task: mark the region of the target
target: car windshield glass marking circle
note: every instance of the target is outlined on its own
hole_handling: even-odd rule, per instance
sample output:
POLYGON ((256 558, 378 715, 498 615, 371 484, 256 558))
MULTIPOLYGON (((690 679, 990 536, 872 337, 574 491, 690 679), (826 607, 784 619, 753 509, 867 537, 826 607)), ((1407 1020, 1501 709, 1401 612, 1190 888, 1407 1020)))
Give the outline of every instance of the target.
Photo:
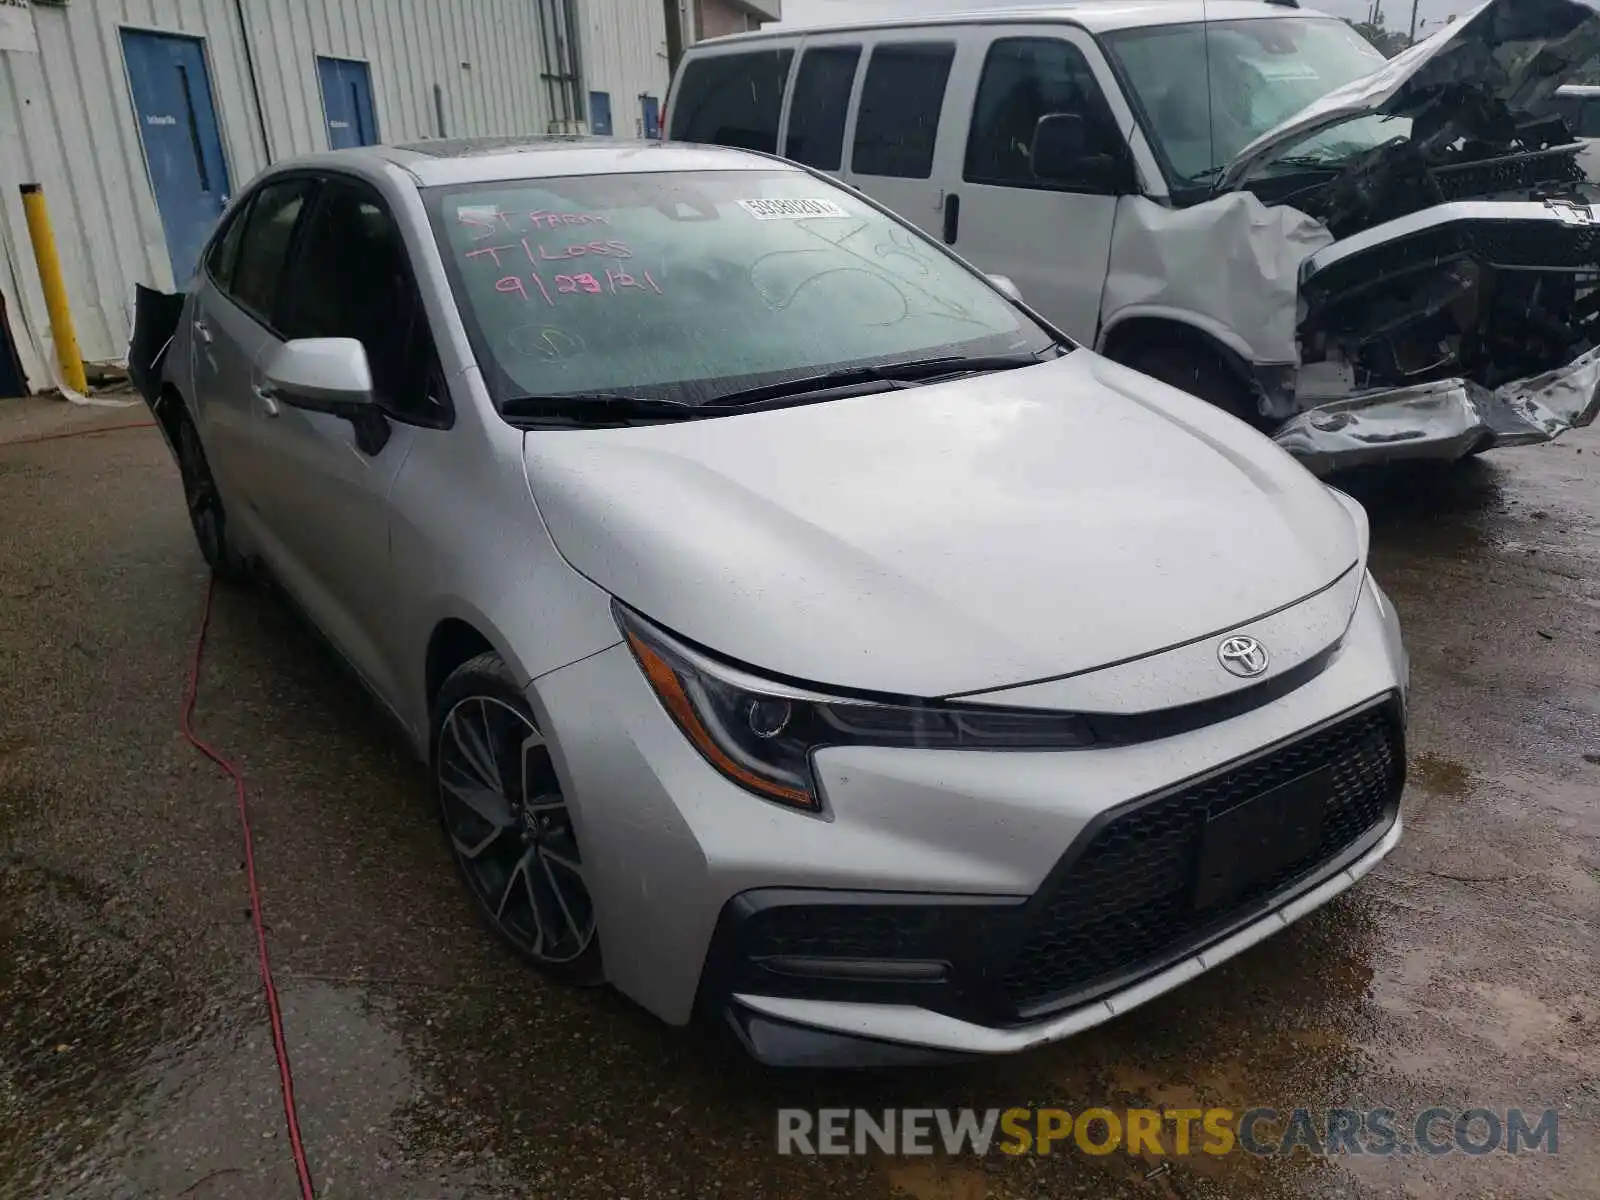
POLYGON ((615 420, 614 397, 701 406, 849 369, 871 370, 913 360, 1002 359, 1042 355, 1058 341, 987 283, 911 229, 849 194, 798 170, 765 169, 561 177, 424 190, 430 215, 458 306, 494 399, 509 418, 508 402, 530 397, 568 399, 558 416, 566 423, 583 423, 582 401, 593 400, 600 423, 615 420))
POLYGON ((523 714, 491 697, 473 696, 457 704, 446 717, 440 737, 438 774, 447 831, 462 861, 467 878, 511 938, 528 953, 551 964, 575 961, 595 937, 595 920, 571 823, 545 739, 523 714))

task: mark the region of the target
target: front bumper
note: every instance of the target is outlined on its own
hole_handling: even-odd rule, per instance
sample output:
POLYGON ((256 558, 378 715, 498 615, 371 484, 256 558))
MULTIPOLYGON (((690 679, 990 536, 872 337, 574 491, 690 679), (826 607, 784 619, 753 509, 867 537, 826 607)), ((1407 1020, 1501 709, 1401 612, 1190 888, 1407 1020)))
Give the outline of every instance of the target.
MULTIPOLYGON (((1398 697, 1390 697, 1194 780, 1103 813, 1084 828, 1034 895, 1022 902, 929 895, 846 894, 798 890, 759 890, 737 896, 725 907, 701 984, 703 998, 726 1005, 730 1020, 755 1056, 776 1065, 812 1065, 851 1057, 838 1034, 909 1048, 920 1058, 928 1049, 989 1054, 1025 1049, 1070 1035, 1154 997, 1269 935, 1354 883, 1397 843, 1404 772, 1403 720, 1398 697), (1325 768, 1332 778, 1326 794, 1316 797, 1318 836, 1299 857, 1203 903, 1197 873, 1208 818, 1325 768), (799 1035, 804 1028, 831 1031, 822 1048, 799 1035)), ((889 1052, 879 1046, 859 1056, 882 1064, 889 1052)))
POLYGON ((1550 442, 1570 429, 1591 425, 1600 409, 1600 351, 1598 347, 1563 368, 1508 383, 1492 391, 1462 378, 1360 394, 1331 401, 1290 418, 1272 434, 1275 441, 1318 475, 1358 466, 1419 459, 1452 461, 1490 448, 1550 442))
POLYGON ((726 1015, 742 1042, 755 1058, 770 1065, 836 1067, 915 1065, 1021 1052, 1074 1036, 1156 998, 1245 951, 1332 900, 1360 880, 1398 846, 1404 825, 1398 815, 1372 847, 1271 912, 1117 993, 1060 1011, 1044 1019, 1016 1027, 992 1027, 918 1005, 895 1005, 736 993, 731 998, 726 1015))
POLYGON ((728 1014, 757 1055, 772 1061, 925 1061, 931 1056, 1011 1050, 1061 1037, 1170 988, 1314 907, 1364 873, 1399 838, 1396 820, 1406 673, 1397 620, 1375 586, 1363 586, 1345 637, 1313 677, 1253 708, 1150 740, 1080 751, 996 753, 839 746, 815 756, 826 813, 808 816, 761 801, 707 766, 663 709, 625 647, 616 647, 534 681, 529 698, 550 740, 583 851, 609 981, 670 1024, 686 1023, 695 1011, 728 1014), (1183 854, 1211 801, 1196 795, 1359 716, 1381 711, 1396 730, 1381 763, 1358 755, 1340 760, 1367 780, 1332 837, 1200 920, 1176 900, 1183 854), (787 907, 877 908, 854 926, 857 948, 831 930, 779 929, 787 941, 749 952, 743 915, 787 907), (1078 877, 1065 865, 1107 830, 1135 854, 1100 854, 1096 876, 1078 877), (1093 930, 1074 923, 1074 906, 1103 893, 1117 900, 1093 930), (1090 947, 1136 937, 1135 953, 1077 968, 1090 947), (1154 823, 1134 830, 1118 822, 1129 812, 1155 811, 1154 823))

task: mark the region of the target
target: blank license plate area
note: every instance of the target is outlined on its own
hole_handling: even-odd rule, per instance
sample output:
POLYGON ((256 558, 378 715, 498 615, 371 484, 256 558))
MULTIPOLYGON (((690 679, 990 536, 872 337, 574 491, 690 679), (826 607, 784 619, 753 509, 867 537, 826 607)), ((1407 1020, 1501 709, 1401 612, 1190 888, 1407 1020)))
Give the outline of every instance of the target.
POLYGON ((1251 886, 1315 852, 1321 844, 1324 806, 1333 786, 1332 768, 1323 768, 1298 777, 1207 819, 1203 830, 1194 902, 1196 909, 1206 909, 1239 896, 1251 886))

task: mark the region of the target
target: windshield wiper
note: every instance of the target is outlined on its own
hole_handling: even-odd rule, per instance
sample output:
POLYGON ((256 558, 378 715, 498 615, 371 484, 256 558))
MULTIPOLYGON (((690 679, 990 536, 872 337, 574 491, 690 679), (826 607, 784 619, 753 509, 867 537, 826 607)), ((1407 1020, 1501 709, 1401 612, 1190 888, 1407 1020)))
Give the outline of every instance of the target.
POLYGON ((1293 155, 1272 159, 1269 165, 1274 166, 1285 165, 1297 167, 1332 169, 1339 167, 1343 163, 1343 158, 1315 155, 1293 155))
POLYGON ((769 402, 803 398, 821 392, 858 386, 885 385, 889 388, 946 376, 1002 371, 1037 365, 1043 360, 1036 353, 980 356, 947 355, 901 362, 842 368, 781 382, 733 391, 719 396, 714 403, 698 406, 701 410, 749 409, 769 402))
POLYGON ((901 362, 843 368, 726 393, 707 403, 606 392, 581 392, 509 397, 501 402, 501 411, 507 418, 532 420, 542 423, 581 426, 629 425, 638 422, 695 418, 799 401, 819 393, 840 390, 886 390, 937 377, 1007 370, 1039 364, 1043 360, 1035 353, 980 356, 947 355, 901 362))
POLYGON ((556 394, 512 396, 501 401, 501 412, 506 418, 531 420, 550 424, 584 426, 623 425, 658 419, 680 419, 693 416, 700 407, 686 401, 603 392, 578 392, 556 394))

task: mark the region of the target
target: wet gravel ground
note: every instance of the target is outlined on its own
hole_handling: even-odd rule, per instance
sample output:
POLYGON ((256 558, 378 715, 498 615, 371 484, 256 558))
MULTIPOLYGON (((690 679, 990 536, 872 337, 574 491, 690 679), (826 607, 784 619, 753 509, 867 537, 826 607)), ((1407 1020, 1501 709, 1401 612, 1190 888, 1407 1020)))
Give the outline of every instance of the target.
MULTIPOLYGON (((1332 905, 1202 979, 1078 1040, 1020 1058, 943 1071, 810 1075, 768 1073, 712 1033, 667 1030, 611 993, 558 991, 510 960, 477 924, 432 820, 425 777, 368 702, 276 602, 248 589, 219 591, 197 718, 202 735, 234 757, 249 776, 260 875, 309 1158, 322 1197, 627 1197, 977 1200, 981 1197, 1598 1197, 1600 1184, 1600 430, 1544 447, 1500 452, 1457 468, 1348 481, 1373 515, 1376 572, 1401 609, 1415 666, 1407 840, 1381 869, 1332 905), (1027 1106, 1179 1107, 1558 1108, 1559 1152, 1552 1156, 1186 1158, 1162 1163, 1121 1153, 948 1159, 779 1157, 774 1151, 776 1107, 1027 1106)), ((164 444, 152 429, 17 445, 15 439, 145 415, 5 400, 0 424, 0 1197, 290 1197, 295 1184, 256 962, 232 787, 182 740, 176 724, 206 582, 164 444)))

